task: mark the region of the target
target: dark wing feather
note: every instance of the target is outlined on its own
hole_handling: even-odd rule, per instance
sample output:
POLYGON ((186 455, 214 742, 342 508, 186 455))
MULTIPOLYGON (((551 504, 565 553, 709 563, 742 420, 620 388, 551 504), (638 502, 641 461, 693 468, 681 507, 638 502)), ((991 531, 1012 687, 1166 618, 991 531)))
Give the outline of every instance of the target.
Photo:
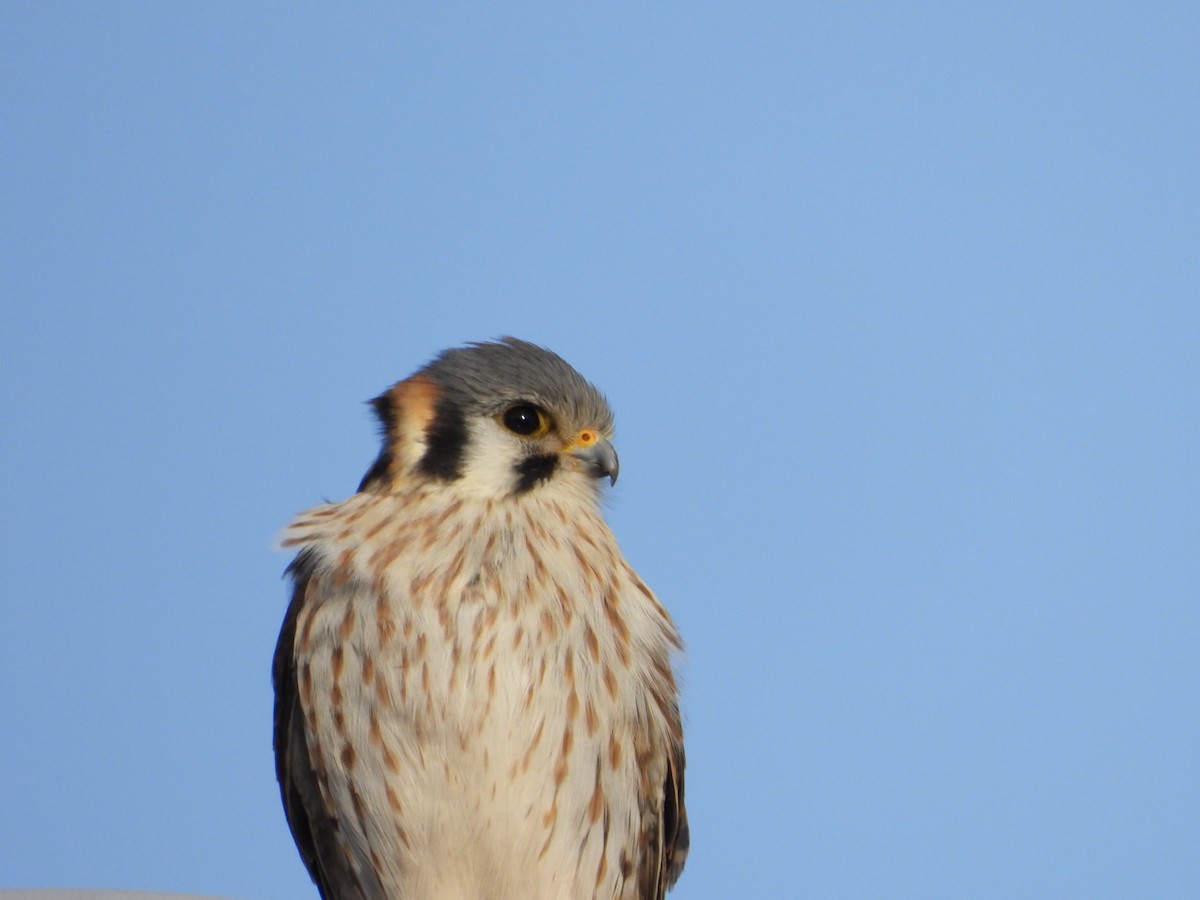
POLYGON ((667 773, 662 787, 661 814, 650 821, 643 835, 643 843, 638 875, 640 900, 661 900, 678 879, 684 866, 689 846, 689 830, 684 802, 684 773, 685 761, 683 745, 680 740, 672 740, 669 752, 667 773))
POLYGON ((274 711, 274 744, 277 777, 288 822, 303 861, 324 900, 345 900, 363 896, 356 875, 349 868, 337 844, 337 820, 323 803, 307 742, 297 682, 295 655, 296 618, 304 604, 315 563, 308 551, 301 553, 287 569, 294 582, 292 597, 280 633, 273 661, 274 711))
POLYGON ((684 798, 685 755, 683 746, 680 742, 673 749, 664 786, 664 806, 662 827, 664 835, 664 862, 665 884, 663 893, 674 885, 682 873, 689 849, 690 834, 684 798))

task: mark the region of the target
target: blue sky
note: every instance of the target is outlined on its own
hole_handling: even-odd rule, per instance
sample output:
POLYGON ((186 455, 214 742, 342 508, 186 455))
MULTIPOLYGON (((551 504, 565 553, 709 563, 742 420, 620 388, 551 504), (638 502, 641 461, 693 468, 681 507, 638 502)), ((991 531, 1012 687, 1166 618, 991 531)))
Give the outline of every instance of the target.
POLYGON ((1189 3, 400 5, 9 3, 0 8, 0 482, 5 624, 0 631, 0 886, 120 887, 218 894, 251 900, 315 897, 285 825, 272 772, 269 662, 286 598, 274 536, 297 510, 352 492, 377 447, 365 401, 449 345, 511 333, 553 347, 608 393, 617 413, 622 475, 607 507, 626 554, 672 610, 683 632, 693 851, 676 898, 1194 897, 1200 894, 1200 105, 1200 7, 1189 3))

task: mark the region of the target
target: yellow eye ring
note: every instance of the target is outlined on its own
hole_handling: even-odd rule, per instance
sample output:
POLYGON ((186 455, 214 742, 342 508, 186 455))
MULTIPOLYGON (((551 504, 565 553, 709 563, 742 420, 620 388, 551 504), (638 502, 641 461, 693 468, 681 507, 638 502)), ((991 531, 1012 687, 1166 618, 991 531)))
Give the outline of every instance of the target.
POLYGON ((522 437, 533 439, 542 437, 550 431, 550 421, 547 415, 540 409, 532 404, 520 403, 510 407, 501 414, 498 418, 501 424, 509 431, 522 437))

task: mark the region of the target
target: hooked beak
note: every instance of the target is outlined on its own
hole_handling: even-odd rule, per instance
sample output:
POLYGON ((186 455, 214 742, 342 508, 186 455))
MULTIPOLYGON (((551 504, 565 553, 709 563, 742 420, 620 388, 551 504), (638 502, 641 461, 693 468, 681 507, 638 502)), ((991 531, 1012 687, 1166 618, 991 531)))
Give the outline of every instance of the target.
POLYGON ((585 447, 580 447, 569 451, 572 456, 581 462, 583 470, 593 477, 598 478, 608 476, 611 484, 615 484, 619 471, 619 460, 616 451, 611 442, 602 437, 598 437, 595 442, 585 447))

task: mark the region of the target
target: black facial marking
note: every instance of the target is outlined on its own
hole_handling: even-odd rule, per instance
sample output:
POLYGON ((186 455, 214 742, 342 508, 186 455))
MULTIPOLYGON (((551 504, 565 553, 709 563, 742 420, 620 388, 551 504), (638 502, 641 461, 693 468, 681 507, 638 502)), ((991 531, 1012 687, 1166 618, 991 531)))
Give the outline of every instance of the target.
POLYGON ((446 481, 452 481, 460 477, 467 436, 463 413, 457 405, 442 397, 437 403, 434 416, 426 435, 426 450, 418 464, 418 470, 427 476, 446 481))
POLYGON ((393 456, 390 446, 396 417, 395 405, 390 393, 385 393, 370 401, 379 422, 383 445, 379 454, 362 479, 358 488, 360 492, 377 482, 385 480, 391 467, 393 456))
POLYGON ((515 466, 518 477, 515 491, 519 494, 527 492, 553 475, 559 464, 559 458, 555 455, 533 455, 525 458, 515 466))

